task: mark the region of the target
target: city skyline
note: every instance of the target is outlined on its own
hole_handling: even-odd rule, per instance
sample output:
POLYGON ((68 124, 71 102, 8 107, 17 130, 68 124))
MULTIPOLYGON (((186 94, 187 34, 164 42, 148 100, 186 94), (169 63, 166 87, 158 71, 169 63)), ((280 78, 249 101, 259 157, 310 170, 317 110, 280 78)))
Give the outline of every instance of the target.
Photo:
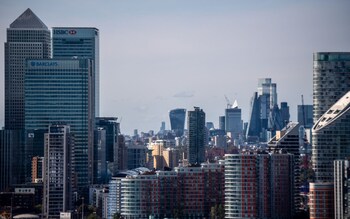
MULTIPOLYGON (((6 40, 6 28, 22 13, 29 7, 50 28, 55 27, 78 26, 95 27, 100 30, 100 89, 101 111, 100 116, 111 116, 120 118, 122 133, 131 134, 133 129, 144 131, 153 130, 158 131, 161 121, 166 121, 166 128, 170 129, 168 113, 171 109, 179 108, 192 109, 195 105, 206 111, 207 121, 213 122, 218 128, 219 116, 224 114, 226 103, 224 94, 232 100, 237 99, 242 111, 242 119, 247 122, 250 109, 250 99, 258 84, 258 78, 271 78, 277 84, 278 102, 287 102, 290 107, 291 120, 296 121, 297 105, 301 104, 301 94, 305 96, 305 104, 312 104, 312 56, 314 52, 331 51, 350 51, 348 41, 350 30, 345 28, 350 16, 347 12, 350 2, 341 2, 335 3, 324 1, 316 1, 292 3, 274 1, 250 3, 239 1, 222 1, 216 4, 209 1, 182 1, 164 2, 160 1, 144 2, 140 1, 128 2, 106 2, 103 6, 98 2, 89 2, 83 5, 81 1, 70 2, 20 1, 2 1, 0 5, 0 40, 3 42, 0 47, 3 52, 6 40), (53 13, 49 8, 56 8, 53 13)), ((0 110, 0 125, 4 126, 4 87, 1 85, 0 110)), ((0 56, 0 83, 4 85, 4 52, 0 56)))

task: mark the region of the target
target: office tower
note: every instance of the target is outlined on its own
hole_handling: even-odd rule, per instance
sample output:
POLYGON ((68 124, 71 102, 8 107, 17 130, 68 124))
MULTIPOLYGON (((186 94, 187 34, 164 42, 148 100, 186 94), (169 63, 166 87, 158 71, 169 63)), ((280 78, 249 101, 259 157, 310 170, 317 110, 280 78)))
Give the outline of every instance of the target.
POLYGON ((85 59, 51 59, 47 60, 35 59, 31 59, 26 61, 25 88, 25 130, 45 129, 54 122, 64 122, 70 126, 71 133, 75 135, 75 145, 73 158, 74 172, 76 176, 79 190, 87 188, 87 185, 92 182, 93 138, 94 104, 93 88, 94 84, 92 79, 93 65, 91 60, 85 59))
POLYGON ((268 148, 270 152, 278 153, 281 150, 294 155, 294 177, 293 175, 294 181, 293 183, 294 187, 294 206, 298 212, 300 206, 301 198, 299 189, 301 185, 300 180, 300 156, 299 131, 300 125, 294 122, 290 122, 286 127, 281 130, 276 132, 276 134, 268 143, 268 148))
POLYGON ((21 162, 19 162, 21 158, 24 158, 23 154, 24 150, 23 145, 21 140, 24 136, 22 131, 18 130, 0 130, 0 191, 4 191, 9 190, 12 185, 22 183, 25 181, 25 175, 23 166, 21 162))
POLYGON ((128 143, 130 144, 126 145, 127 151, 127 169, 133 169, 146 166, 146 159, 148 150, 146 146, 142 145, 136 145, 132 143, 128 143))
POLYGON ((118 156, 119 158, 118 149, 118 136, 120 132, 120 125, 117 121, 117 117, 97 117, 96 120, 96 128, 102 128, 105 130, 106 134, 106 140, 105 138, 106 148, 105 152, 106 154, 106 162, 108 162, 108 168, 112 175, 116 175, 120 168, 118 165, 118 156))
POLYGON ((203 110, 198 107, 194 107, 194 111, 188 111, 188 119, 187 123, 189 132, 188 136, 187 155, 189 164, 199 164, 205 161, 205 136, 206 138, 205 131, 206 133, 205 124, 205 114, 203 110))
POLYGON ((350 184, 350 164, 349 160, 335 160, 334 163, 334 195, 335 193, 334 199, 335 207, 334 205, 335 213, 335 219, 341 219, 346 218, 346 219, 350 218, 350 184))
POLYGON ((164 166, 164 162, 163 151, 165 150, 166 146, 166 141, 162 140, 156 140, 155 142, 151 142, 149 145, 149 149, 153 150, 152 151, 153 167, 154 168, 157 170, 162 170, 164 166))
POLYGON ((118 169, 121 170, 126 170, 127 168, 127 148, 125 142, 125 137, 123 135, 119 134, 118 137, 118 160, 117 158, 118 165, 118 169))
POLYGON ((219 119, 219 129, 221 130, 225 130, 225 119, 226 121, 225 116, 220 116, 219 119))
POLYGON ((287 102, 281 102, 281 104, 279 105, 281 105, 280 109, 282 122, 282 128, 286 126, 290 121, 290 116, 289 107, 287 102))
POLYGON ((60 218, 60 212, 66 212, 72 209, 72 185, 71 181, 72 177, 72 154, 74 145, 74 141, 68 125, 54 124, 49 126, 48 132, 45 136, 44 176, 44 184, 43 213, 45 218, 60 218))
POLYGON ((294 155, 290 154, 249 154, 225 154, 225 218, 272 218, 276 219, 283 218, 292 218, 294 214, 293 196, 294 192, 293 183, 293 179, 294 155))
POLYGON ((311 129, 313 125, 313 105, 298 105, 297 108, 297 117, 298 123, 306 129, 311 129))
POLYGON ((162 121, 160 129, 160 132, 164 132, 165 130, 165 123, 166 122, 162 121))
POLYGON ((97 28, 89 27, 53 27, 52 30, 53 35, 52 38, 53 58, 62 58, 66 59, 77 58, 81 58, 93 60, 93 75, 92 75, 94 84, 93 88, 94 88, 94 112, 96 116, 99 116, 100 94, 100 88, 99 83, 100 79, 99 62, 99 31, 97 28))
POLYGON ((344 159, 350 156, 349 146, 350 142, 349 128, 350 126, 350 91, 349 91, 327 110, 318 120, 312 128, 312 162, 315 173, 316 179, 319 182, 333 182, 333 162, 337 159, 344 159))
POLYGON ((172 109, 174 110, 170 110, 169 115, 171 127, 171 130, 175 132, 176 137, 181 137, 184 133, 185 119, 186 113, 186 109, 172 109))
POLYGON ((214 126, 213 122, 206 122, 206 127, 208 130, 213 129, 214 129, 214 126))
MULTIPOLYGON (((284 126, 282 119, 282 115, 281 111, 278 106, 277 99, 277 94, 276 90, 277 86, 276 84, 272 82, 271 78, 263 78, 258 80, 258 92, 255 92, 251 102, 250 120, 248 125, 247 132, 247 140, 252 142, 257 141, 265 142, 269 140, 269 137, 274 135, 276 131, 282 129, 284 126)), ((283 112, 285 119, 288 117, 287 112, 288 108, 284 102, 282 105, 284 107, 283 112)))
POLYGON ((43 181, 43 167, 44 157, 39 157, 37 156, 32 158, 32 183, 39 183, 43 181))
POLYGON ((10 130, 24 130, 24 77, 25 73, 26 59, 31 58, 43 59, 50 57, 50 32, 46 25, 28 8, 25 12, 18 17, 7 29, 7 41, 4 46, 5 52, 5 129, 10 130))
POLYGON ((313 183, 310 183, 309 199, 310 219, 329 218, 334 218, 334 186, 333 182, 317 182, 313 183))
POLYGON ((99 127, 95 130, 94 135, 95 133, 94 139, 93 160, 93 179, 92 184, 104 184, 108 182, 107 160, 106 157, 107 157, 106 148, 106 131, 103 127, 99 127))
POLYGON ((248 142, 256 142, 259 140, 261 127, 260 112, 260 107, 258 94, 256 91, 251 99, 250 115, 250 117, 247 129, 246 138, 248 142))
POLYGON ((235 104, 233 104, 231 108, 229 108, 225 109, 225 131, 231 135, 232 141, 235 139, 239 139, 242 134, 243 128, 242 113, 240 107, 239 109, 236 101, 235 104))
POLYGON ((350 87, 350 79, 349 75, 350 71, 350 52, 319 52, 313 54, 313 109, 314 107, 313 115, 314 113, 313 119, 314 123, 339 99, 349 91, 350 87))

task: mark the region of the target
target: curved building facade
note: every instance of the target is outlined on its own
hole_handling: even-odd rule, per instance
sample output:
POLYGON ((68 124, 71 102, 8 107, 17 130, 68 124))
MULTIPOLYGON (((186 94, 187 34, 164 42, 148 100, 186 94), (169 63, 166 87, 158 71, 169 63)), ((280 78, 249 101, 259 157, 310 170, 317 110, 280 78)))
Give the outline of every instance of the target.
POLYGON ((350 116, 350 90, 330 108, 323 115, 314 125, 312 131, 313 135, 312 140, 313 143, 312 148, 312 161, 316 176, 316 180, 320 182, 333 182, 333 169, 334 167, 333 162, 337 159, 344 159, 350 155, 350 116))
POLYGON ((313 118, 315 124, 319 118, 339 99, 350 89, 350 52, 320 52, 318 53, 314 53, 313 58, 313 105, 314 107, 313 118))
POLYGON ((175 132, 177 138, 182 136, 184 132, 185 120, 186 113, 186 109, 174 109, 169 112, 170 123, 171 125, 171 130, 175 132))

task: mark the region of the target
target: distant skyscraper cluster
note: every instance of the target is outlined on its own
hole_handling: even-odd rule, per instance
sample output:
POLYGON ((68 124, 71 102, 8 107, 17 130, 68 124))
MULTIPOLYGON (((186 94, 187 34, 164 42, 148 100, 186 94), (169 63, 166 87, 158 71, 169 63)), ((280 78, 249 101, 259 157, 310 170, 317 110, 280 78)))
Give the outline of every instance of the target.
POLYGON ((269 78, 264 78, 258 80, 258 92, 255 92, 253 97, 251 101, 251 106, 250 117, 247 129, 246 137, 248 141, 260 141, 262 142, 267 141, 274 136, 276 131, 282 129, 289 121, 290 117, 289 112, 289 108, 286 102, 282 102, 280 108, 278 107, 277 96, 277 85, 269 78))

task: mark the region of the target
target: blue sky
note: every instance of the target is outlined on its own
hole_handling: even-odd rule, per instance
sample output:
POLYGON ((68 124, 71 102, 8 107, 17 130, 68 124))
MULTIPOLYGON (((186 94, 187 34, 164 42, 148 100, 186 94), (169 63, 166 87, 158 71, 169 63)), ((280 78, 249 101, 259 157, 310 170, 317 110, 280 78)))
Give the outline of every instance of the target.
MULTIPOLYGON (((158 131, 162 121, 166 121, 166 128, 170 127, 168 113, 170 109, 182 107, 191 110, 195 106, 201 107, 206 113, 207 121, 212 121, 217 126, 219 116, 223 114, 226 105, 225 94, 232 100, 236 99, 243 112, 243 120, 248 121, 250 99, 256 90, 258 78, 269 77, 277 84, 278 102, 287 101, 290 107, 291 119, 296 120, 296 106, 301 103, 301 93, 307 103, 312 104, 312 53, 319 51, 350 51, 350 30, 349 26, 350 16, 350 1, 326 1, 322 0, 298 1, 241 1, 237 0, 215 1, 198 0, 170 1, 159 0, 139 1, 123 1, 119 0, 97 1, 68 0, 58 1, 30 0, 15 1, 3 0, 0 4, 0 42, 6 42, 6 29, 28 6, 48 27, 61 26, 92 26, 100 29, 101 116, 116 116, 122 119, 121 124, 122 132, 130 134, 134 128, 144 131, 153 130, 158 131)), ((0 84, 3 84, 4 60, 3 43, 0 43, 0 84)), ((0 124, 3 124, 3 86, 0 86, 0 124)))

